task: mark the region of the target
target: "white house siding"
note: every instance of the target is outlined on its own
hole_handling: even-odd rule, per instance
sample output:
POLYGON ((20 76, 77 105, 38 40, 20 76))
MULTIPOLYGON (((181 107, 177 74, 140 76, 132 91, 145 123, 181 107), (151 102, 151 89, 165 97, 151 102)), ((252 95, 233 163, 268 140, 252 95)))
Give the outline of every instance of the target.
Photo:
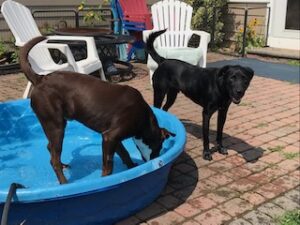
MULTIPOLYGON (((287 0, 229 0, 229 2, 233 3, 245 3, 249 4, 258 3, 266 3, 271 9, 268 40, 268 46, 278 48, 282 48, 296 50, 300 50, 300 31, 298 30, 285 29, 286 18, 287 6, 287 0)), ((300 10, 298 7, 298 12, 295 19, 299 24, 299 18, 300 10)), ((298 1, 300 0, 293 0, 298 1)))

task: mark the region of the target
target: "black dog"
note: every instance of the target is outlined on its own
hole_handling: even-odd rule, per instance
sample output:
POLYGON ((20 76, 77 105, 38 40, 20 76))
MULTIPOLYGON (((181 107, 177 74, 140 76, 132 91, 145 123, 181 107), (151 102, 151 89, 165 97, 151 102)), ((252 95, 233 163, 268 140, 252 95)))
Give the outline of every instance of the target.
POLYGON ((202 114, 203 118, 203 141, 204 147, 203 154, 203 158, 207 160, 212 160, 212 153, 209 148, 209 122, 211 117, 214 112, 218 111, 217 139, 217 144, 216 149, 222 154, 228 154, 227 149, 222 146, 222 135, 228 109, 231 103, 239 104, 247 89, 254 74, 253 70, 247 67, 235 66, 225 66, 221 69, 217 68, 201 68, 176 59, 166 59, 158 55, 153 45, 154 42, 157 37, 167 30, 162 30, 151 34, 146 44, 148 52, 151 56, 159 65, 155 71, 152 78, 154 93, 154 106, 160 108, 165 97, 167 94, 167 100, 163 107, 166 112, 174 103, 178 93, 180 91, 194 102, 202 106, 203 110, 202 114))
POLYGON ((72 72, 54 72, 45 76, 38 76, 32 69, 28 59, 28 54, 32 47, 46 38, 42 37, 37 37, 28 42, 20 51, 20 65, 27 78, 31 81, 34 86, 31 96, 31 105, 38 118, 49 141, 48 148, 51 155, 51 164, 61 185, 67 182, 62 169, 68 165, 61 163, 61 158, 62 146, 66 121, 74 119, 82 123, 93 130, 102 133, 103 137, 103 163, 102 174, 103 176, 111 174, 113 166, 113 156, 116 151, 124 162, 129 168, 135 166, 125 148, 121 142, 124 138, 134 137, 135 142, 140 151, 147 150, 149 154, 147 158, 153 158, 159 156, 163 141, 171 134, 165 129, 159 128, 157 120, 148 104, 145 101, 139 91, 131 87, 107 83, 95 77, 72 72))

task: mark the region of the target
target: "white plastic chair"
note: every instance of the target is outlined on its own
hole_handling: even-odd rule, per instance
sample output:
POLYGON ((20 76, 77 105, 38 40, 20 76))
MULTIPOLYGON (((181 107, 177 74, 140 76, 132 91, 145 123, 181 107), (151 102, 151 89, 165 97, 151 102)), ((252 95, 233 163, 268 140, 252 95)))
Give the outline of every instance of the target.
MULTIPOLYGON (((207 50, 208 44, 210 41, 210 34, 204 31, 191 30, 190 28, 193 10, 191 6, 183 2, 176 0, 162 0, 152 5, 151 10, 153 22, 153 29, 143 31, 143 40, 146 42, 150 34, 155 31, 166 29, 168 30, 154 41, 154 46, 159 54, 163 57, 170 59, 177 59, 202 67, 206 67, 207 50), (193 34, 200 36, 200 40, 199 47, 195 48, 188 47, 188 42, 193 34)), ((148 54, 148 59, 147 66, 150 71, 150 80, 152 84, 152 76, 158 65, 148 54)))
MULTIPOLYGON (((98 70, 99 70, 100 74, 102 80, 106 80, 101 62, 98 55, 94 39, 93 37, 73 36, 62 36, 57 35, 53 36, 48 36, 46 40, 36 45, 29 54, 29 60, 33 69, 37 74, 46 75, 55 71, 73 71, 85 74, 89 74, 98 70), (85 41, 87 46, 87 58, 79 61, 75 61, 74 57, 68 45, 57 43, 47 43, 48 40, 73 41, 79 40, 81 41, 85 41), (57 49, 66 55, 67 63, 56 64, 53 60, 48 49, 57 49)), ((1 11, 9 27, 15 38, 15 45, 20 47, 33 38, 38 36, 42 36, 34 19, 29 9, 23 5, 17 2, 10 0, 6 0, 1 7, 1 11)), ((23 98, 27 98, 32 84, 29 82, 23 95, 23 98)))

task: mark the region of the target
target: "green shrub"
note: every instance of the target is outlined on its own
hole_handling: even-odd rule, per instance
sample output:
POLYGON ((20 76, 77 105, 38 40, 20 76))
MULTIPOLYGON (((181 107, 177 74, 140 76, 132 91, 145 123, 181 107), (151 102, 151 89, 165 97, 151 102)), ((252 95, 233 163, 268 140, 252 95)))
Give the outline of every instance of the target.
MULTIPOLYGON (((244 50, 250 49, 256 47, 263 47, 265 44, 264 38, 256 34, 255 28, 259 25, 259 20, 258 22, 257 18, 253 18, 247 25, 246 32, 246 46, 245 44, 246 49, 244 50)), ((244 30, 242 27, 238 32, 235 38, 236 40, 236 51, 240 53, 242 52, 243 44, 243 36, 244 30)))
POLYGON ((222 42, 223 44, 224 36, 223 28, 224 24, 224 16, 223 16, 226 8, 227 2, 226 0, 185 0, 185 2, 189 4, 193 7, 193 11, 192 24, 193 29, 203 30, 209 33, 213 36, 212 33, 213 28, 214 24, 213 18, 214 14, 214 8, 216 7, 215 23, 214 38, 215 44, 219 46, 222 42))

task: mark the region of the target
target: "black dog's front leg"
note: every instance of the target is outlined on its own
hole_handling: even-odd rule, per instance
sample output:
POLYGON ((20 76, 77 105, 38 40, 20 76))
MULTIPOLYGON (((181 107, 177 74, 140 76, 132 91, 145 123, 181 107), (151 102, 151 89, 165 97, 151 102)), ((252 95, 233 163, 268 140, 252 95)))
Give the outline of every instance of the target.
POLYGON ((223 136, 223 130, 227 115, 227 110, 228 112, 229 105, 219 109, 218 111, 218 115, 217 132, 217 136, 216 138, 217 144, 216 148, 219 153, 222 154, 226 155, 228 154, 227 149, 223 146, 222 142, 223 136))
POLYGON ((212 113, 208 111, 204 110, 203 110, 202 114, 203 120, 202 133, 203 131, 203 147, 204 145, 203 154, 203 159, 208 160, 212 160, 212 153, 209 148, 209 127, 210 119, 212 115, 212 113))

